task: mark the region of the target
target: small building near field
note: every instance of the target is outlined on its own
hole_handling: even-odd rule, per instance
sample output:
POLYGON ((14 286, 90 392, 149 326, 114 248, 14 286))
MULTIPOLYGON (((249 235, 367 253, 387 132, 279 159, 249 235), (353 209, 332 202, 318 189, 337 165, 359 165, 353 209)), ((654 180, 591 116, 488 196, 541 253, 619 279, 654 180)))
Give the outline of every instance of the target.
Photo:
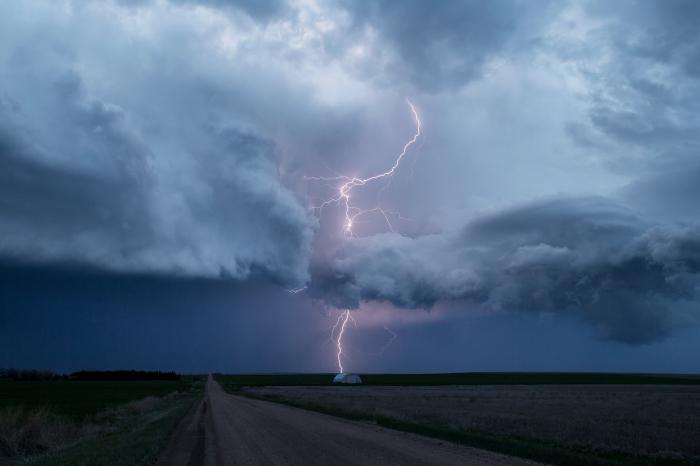
POLYGON ((334 377, 333 382, 335 384, 361 384, 362 380, 358 374, 348 373, 339 373, 334 377))

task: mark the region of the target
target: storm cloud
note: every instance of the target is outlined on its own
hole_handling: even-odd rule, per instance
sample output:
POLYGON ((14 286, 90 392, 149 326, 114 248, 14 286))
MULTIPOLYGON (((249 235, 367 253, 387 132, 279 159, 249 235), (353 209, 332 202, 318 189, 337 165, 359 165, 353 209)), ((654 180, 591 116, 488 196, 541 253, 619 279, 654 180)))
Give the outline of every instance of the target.
POLYGON ((481 75, 484 64, 494 57, 530 50, 537 42, 543 26, 559 9, 555 3, 548 0, 539 0, 533 3, 514 0, 441 2, 399 1, 390 0, 381 2, 363 1, 344 1, 340 3, 350 12, 356 29, 365 32, 368 27, 385 39, 381 51, 386 57, 384 71, 396 81, 409 83, 429 92, 456 88, 481 75))
POLYGON ((69 263, 114 273, 199 278, 222 284, 303 287, 325 306, 353 308, 377 301, 402 309, 427 309, 448 301, 464 310, 573 317, 592 326, 601 338, 635 344, 663 339, 681 327, 697 325, 700 228, 697 223, 700 176, 699 9, 695 1, 567 1, 349 2, 182 0, 57 0, 2 3, 0 13, 0 259, 43 266, 69 263), (369 215, 357 222, 357 238, 343 236, 341 208, 311 209, 338 191, 332 181, 312 185, 305 176, 367 176, 387 169, 413 132, 413 122, 404 102, 408 96, 419 110, 424 131, 392 178, 353 191, 353 202, 370 210, 380 205, 396 213, 396 226, 387 234, 386 219, 369 215))
MULTIPOLYGON (((23 42, 26 31, 19 26, 2 33, 13 38, 2 47, 5 70, 0 77, 0 162, 4 168, 0 174, 0 250, 5 256, 37 262, 80 262, 117 271, 144 272, 244 279, 252 275, 264 276, 278 283, 297 285, 307 280, 307 264, 315 222, 297 197, 279 182, 279 156, 275 142, 234 110, 244 102, 229 103, 212 100, 227 90, 208 80, 179 70, 177 77, 168 77, 168 64, 179 68, 180 55, 161 54, 151 58, 160 64, 153 69, 139 69, 136 57, 120 45, 111 50, 113 61, 124 60, 117 82, 107 81, 110 72, 100 58, 76 35, 59 38, 62 19, 71 25, 83 22, 87 16, 124 36, 123 25, 107 25, 108 11, 90 3, 68 13, 44 5, 46 18, 54 27, 32 47, 23 42), (224 116, 222 107, 234 111, 224 116)), ((105 39, 80 25, 81 30, 106 47, 105 39)), ((142 54, 154 53, 160 45, 142 43, 142 54)), ((21 15, 24 6, 6 6, 9 14, 21 15)))
POLYGON ((475 219, 456 233, 426 236, 416 239, 387 235, 353 241, 340 251, 329 267, 319 271, 322 277, 320 293, 334 295, 336 305, 355 307, 363 300, 386 300, 399 307, 428 308, 442 300, 450 299, 496 311, 572 314, 594 325, 600 337, 633 343, 647 342, 666 336, 674 326, 687 324, 687 317, 680 314, 684 306, 696 301, 700 276, 700 226, 651 223, 629 210, 603 198, 553 199, 510 208, 475 219))

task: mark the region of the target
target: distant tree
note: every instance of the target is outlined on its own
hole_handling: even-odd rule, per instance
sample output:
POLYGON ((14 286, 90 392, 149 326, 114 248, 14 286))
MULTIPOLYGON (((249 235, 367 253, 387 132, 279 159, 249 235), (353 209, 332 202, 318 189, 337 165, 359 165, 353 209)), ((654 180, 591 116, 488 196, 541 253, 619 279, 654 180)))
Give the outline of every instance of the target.
POLYGON ((145 381, 152 380, 180 380, 181 376, 175 372, 147 371, 126 370, 106 371, 88 371, 84 370, 75 372, 70 375, 70 380, 91 380, 95 381, 100 380, 141 380, 145 381))
POLYGON ((35 381, 58 380, 64 379, 67 377, 50 371, 40 370, 21 370, 10 368, 5 369, 0 369, 0 379, 10 379, 20 381, 35 381))

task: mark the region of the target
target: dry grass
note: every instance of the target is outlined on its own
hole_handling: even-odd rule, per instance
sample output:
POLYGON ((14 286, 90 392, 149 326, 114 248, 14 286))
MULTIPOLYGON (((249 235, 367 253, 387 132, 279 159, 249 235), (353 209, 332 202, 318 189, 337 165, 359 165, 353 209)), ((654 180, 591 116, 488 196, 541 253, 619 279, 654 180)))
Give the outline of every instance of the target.
POLYGON ((0 452, 7 457, 26 456, 60 448, 73 442, 81 436, 81 429, 75 424, 62 418, 53 415, 46 409, 27 411, 20 407, 10 407, 0 410, 0 452))
POLYGON ((365 417, 381 417, 459 432, 469 430, 539 439, 574 448, 586 448, 663 458, 700 457, 700 386, 590 385, 530 385, 522 386, 383 387, 265 387, 244 389, 258 396, 272 396, 300 404, 323 406, 329 410, 365 417))
POLYGON ((12 458, 26 457, 65 448, 87 438, 93 437, 98 434, 118 430, 119 426, 127 420, 136 416, 141 416, 154 410, 163 398, 150 396, 143 399, 130 402, 103 410, 95 415, 94 421, 78 423, 52 413, 46 408, 27 410, 21 407, 7 407, 0 409, 0 456, 12 458))
POLYGON ((120 419, 125 417, 144 414, 153 410, 161 400, 161 398, 150 396, 143 399, 133 401, 116 406, 108 408, 100 412, 95 416, 95 420, 99 423, 103 424, 108 423, 112 423, 120 419))

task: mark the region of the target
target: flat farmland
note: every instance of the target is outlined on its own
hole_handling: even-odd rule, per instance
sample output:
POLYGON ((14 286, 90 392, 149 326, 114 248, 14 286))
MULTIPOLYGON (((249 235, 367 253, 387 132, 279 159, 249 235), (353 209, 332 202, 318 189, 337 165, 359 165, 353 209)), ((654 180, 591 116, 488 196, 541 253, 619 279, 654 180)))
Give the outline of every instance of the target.
POLYGON ((73 420, 80 421, 97 413, 109 407, 151 396, 160 397, 179 391, 184 392, 189 390, 193 380, 184 378, 179 381, 24 381, 0 380, 0 408, 19 407, 29 410, 47 408, 53 413, 67 417, 73 420))
POLYGON ((698 464, 700 455, 700 385, 606 384, 537 385, 403 386, 296 386, 239 387, 239 393, 357 419, 362 419, 400 428, 443 437, 482 447, 535 458, 557 464, 698 464))

